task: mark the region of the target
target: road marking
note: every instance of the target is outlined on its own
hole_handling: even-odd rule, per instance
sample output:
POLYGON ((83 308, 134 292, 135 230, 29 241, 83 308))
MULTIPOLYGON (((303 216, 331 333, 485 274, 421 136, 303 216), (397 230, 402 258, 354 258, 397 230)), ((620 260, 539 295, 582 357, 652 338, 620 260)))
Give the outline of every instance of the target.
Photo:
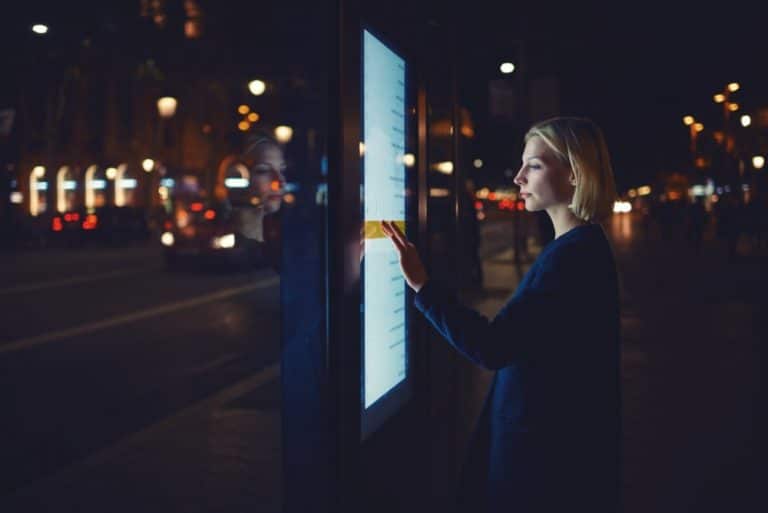
POLYGON ((179 374, 180 375, 184 376, 192 374, 201 374, 206 373, 219 367, 224 366, 240 358, 242 355, 238 353, 228 353, 212 361, 204 363, 200 365, 183 369, 179 374))
POLYGON ((141 273, 154 270, 157 268, 141 268, 137 269, 127 269, 92 275, 47 282, 42 282, 24 285, 20 285, 8 288, 0 289, 0 295, 4 295, 22 292, 27 292, 59 287, 121 276, 141 273))
POLYGON ((58 340, 86 334, 112 327, 166 314, 239 295, 255 290, 271 287, 279 283, 279 275, 247 285, 222 290, 192 299, 167 304, 134 312, 49 333, 15 340, 0 346, 0 354, 26 349, 58 340))

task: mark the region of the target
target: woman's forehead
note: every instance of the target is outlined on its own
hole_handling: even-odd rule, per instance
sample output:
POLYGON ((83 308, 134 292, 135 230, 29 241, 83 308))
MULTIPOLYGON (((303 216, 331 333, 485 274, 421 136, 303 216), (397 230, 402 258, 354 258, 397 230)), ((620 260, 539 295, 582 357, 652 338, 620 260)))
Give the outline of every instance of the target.
POLYGON ((546 143, 539 136, 532 136, 527 142, 523 152, 522 159, 524 162, 532 158, 542 158, 551 153, 551 150, 546 143))
POLYGON ((268 156, 274 158, 282 158, 283 153, 281 149, 279 147, 273 146, 268 146, 264 148, 264 153, 268 156))
POLYGON ((253 160, 251 165, 253 170, 268 170, 273 169, 282 171, 286 166, 283 154, 280 149, 265 149, 253 160))

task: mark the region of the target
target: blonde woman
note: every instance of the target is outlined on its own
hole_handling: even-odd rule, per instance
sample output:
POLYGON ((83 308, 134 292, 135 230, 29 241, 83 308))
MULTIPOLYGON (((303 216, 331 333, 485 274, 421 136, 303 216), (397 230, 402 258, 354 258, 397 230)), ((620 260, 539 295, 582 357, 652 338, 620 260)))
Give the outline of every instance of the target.
POLYGON ((415 306, 450 344, 474 363, 496 371, 466 457, 460 485, 459 510, 477 512, 619 512, 621 422, 619 290, 613 252, 600 223, 610 215, 615 197, 615 185, 608 152, 600 129, 588 119, 558 117, 537 124, 526 133, 521 168, 514 179, 529 212, 545 210, 554 225, 555 238, 545 246, 515 292, 492 321, 465 306, 437 282, 430 280, 415 248, 393 222, 382 222, 383 229, 400 254, 401 271, 415 293, 415 306))

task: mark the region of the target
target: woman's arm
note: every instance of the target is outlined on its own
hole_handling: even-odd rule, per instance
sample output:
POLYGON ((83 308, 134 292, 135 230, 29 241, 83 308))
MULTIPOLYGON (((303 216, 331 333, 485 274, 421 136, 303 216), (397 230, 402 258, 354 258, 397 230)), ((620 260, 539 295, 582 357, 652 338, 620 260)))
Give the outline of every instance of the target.
POLYGON ((518 293, 506 304, 492 321, 460 303, 456 297, 429 279, 415 247, 405 236, 395 223, 383 221, 382 226, 383 232, 393 243, 400 256, 401 269, 407 282, 416 293, 415 305, 444 337, 464 355, 479 365, 491 369, 497 369, 531 355, 535 351, 550 349, 553 342, 564 338, 562 333, 568 333, 577 317, 574 313, 578 306, 578 301, 568 301, 567 297, 576 297, 578 268, 566 263, 573 262, 573 258, 552 257, 552 252, 536 265, 536 274, 523 291, 518 293))
POLYGON ((492 321, 474 310, 462 304, 455 295, 445 290, 432 280, 428 281, 415 296, 415 305, 446 340, 470 360, 487 369, 498 369, 533 356, 533 352, 551 349, 552 341, 561 339, 567 331, 574 305, 569 308, 564 299, 562 288, 556 287, 552 270, 545 269, 541 274, 535 277, 532 285, 513 297, 506 303, 492 321))

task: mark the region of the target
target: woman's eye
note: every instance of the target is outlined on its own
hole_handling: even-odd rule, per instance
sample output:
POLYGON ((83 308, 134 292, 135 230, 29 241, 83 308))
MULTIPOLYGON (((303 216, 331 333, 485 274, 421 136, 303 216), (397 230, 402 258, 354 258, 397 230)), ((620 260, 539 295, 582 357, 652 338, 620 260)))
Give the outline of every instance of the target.
POLYGON ((540 167, 539 165, 533 164, 528 166, 530 167, 528 168, 533 169, 539 169, 540 167))

